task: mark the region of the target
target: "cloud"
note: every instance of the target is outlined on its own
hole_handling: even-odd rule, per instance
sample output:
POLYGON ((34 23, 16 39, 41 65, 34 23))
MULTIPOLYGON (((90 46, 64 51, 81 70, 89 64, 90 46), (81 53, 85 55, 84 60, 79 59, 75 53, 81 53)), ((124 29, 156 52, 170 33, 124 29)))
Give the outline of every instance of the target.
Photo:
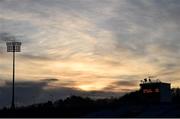
POLYGON ((110 90, 116 92, 126 93, 129 92, 133 91, 134 89, 139 90, 136 88, 139 82, 139 80, 135 80, 125 79, 127 80, 123 80, 115 81, 111 83, 105 87, 104 88, 103 90, 107 91, 110 90))
POLYGON ((3 32, 5 33, 0 33, 0 41, 6 41, 11 40, 12 36, 11 38, 10 34, 3 32))
POLYGON ((131 81, 119 81, 114 83, 117 85, 122 86, 137 86, 137 82, 131 81))
MULTIPOLYGON (((73 88, 63 87, 63 85, 59 87, 53 88, 45 88, 47 87, 49 83, 56 81, 58 80, 56 79, 43 79, 45 80, 37 81, 26 81, 16 82, 15 85, 15 101, 17 106, 24 105, 28 105, 34 103, 44 102, 49 100, 54 101, 60 99, 64 99, 69 96, 75 95, 87 97, 96 98, 104 98, 114 96, 120 96, 124 93, 118 93, 103 91, 91 91, 87 92, 79 89, 73 88)), ((12 83, 6 81, 4 85, 0 86, 0 107, 7 106, 9 106, 11 101, 11 92, 12 86, 11 88, 12 83)))
POLYGON ((31 60, 38 61, 43 61, 41 60, 45 61, 49 61, 53 59, 47 56, 38 55, 30 54, 24 54, 26 53, 22 54, 19 56, 23 59, 31 60))
POLYGON ((50 82, 55 82, 60 80, 58 79, 52 78, 50 79, 44 79, 41 81, 50 82))
MULTIPOLYGON (((41 95, 41 93, 43 89, 44 86, 46 86, 46 83, 42 82, 35 83, 33 82, 16 82, 15 93, 16 97, 15 95, 15 100, 18 102, 16 103, 21 105, 22 103, 27 104, 32 103, 33 97, 33 96, 37 96, 41 95)), ((0 105, 2 106, 6 106, 10 104, 11 100, 11 84, 10 82, 6 82, 5 85, 0 87, 1 89, 0 91, 1 103, 0 105)))

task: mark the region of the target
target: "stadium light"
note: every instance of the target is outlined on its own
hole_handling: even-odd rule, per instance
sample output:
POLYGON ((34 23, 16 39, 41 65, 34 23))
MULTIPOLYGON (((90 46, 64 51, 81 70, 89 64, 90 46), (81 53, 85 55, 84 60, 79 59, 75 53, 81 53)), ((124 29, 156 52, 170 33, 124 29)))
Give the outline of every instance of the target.
POLYGON ((17 42, 14 40, 15 41, 10 41, 6 42, 7 48, 7 52, 12 52, 13 54, 13 75, 12 90, 12 101, 11 108, 14 109, 15 109, 14 97, 15 93, 14 94, 15 90, 14 92, 15 82, 15 53, 17 52, 21 52, 21 42, 17 42))

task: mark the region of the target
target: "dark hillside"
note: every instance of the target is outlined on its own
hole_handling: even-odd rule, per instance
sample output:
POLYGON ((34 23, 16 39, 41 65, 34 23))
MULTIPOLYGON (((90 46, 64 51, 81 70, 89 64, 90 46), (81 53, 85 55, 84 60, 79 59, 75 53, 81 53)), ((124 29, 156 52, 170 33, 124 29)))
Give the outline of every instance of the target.
POLYGON ((7 108, 3 108, 0 112, 0 117, 180 117, 180 90, 178 89, 172 89, 173 99, 172 103, 148 103, 144 100, 143 100, 142 96, 139 92, 139 91, 129 93, 123 96, 124 97, 116 98, 100 99, 94 100, 89 98, 85 98, 77 96, 73 96, 69 97, 64 100, 60 100, 53 102, 49 101, 45 103, 38 104, 34 104, 29 106, 23 107, 17 107, 16 110, 12 110, 7 108))

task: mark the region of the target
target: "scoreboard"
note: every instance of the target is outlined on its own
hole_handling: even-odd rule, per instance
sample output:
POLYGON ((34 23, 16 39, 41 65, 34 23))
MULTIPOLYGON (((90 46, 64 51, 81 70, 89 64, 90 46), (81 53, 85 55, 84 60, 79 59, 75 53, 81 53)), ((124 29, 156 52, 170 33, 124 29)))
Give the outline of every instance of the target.
POLYGON ((171 87, 169 83, 155 82, 149 82, 145 83, 141 83, 140 86, 140 91, 142 95, 144 100, 148 102, 170 102, 171 100, 171 87))

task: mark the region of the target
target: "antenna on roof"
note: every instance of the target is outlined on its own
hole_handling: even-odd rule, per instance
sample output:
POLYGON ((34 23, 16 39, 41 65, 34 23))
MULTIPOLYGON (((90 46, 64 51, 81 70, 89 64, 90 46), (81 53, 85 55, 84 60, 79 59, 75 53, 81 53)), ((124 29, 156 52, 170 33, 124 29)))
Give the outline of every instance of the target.
POLYGON ((144 80, 145 84, 147 82, 147 78, 145 78, 144 80))

